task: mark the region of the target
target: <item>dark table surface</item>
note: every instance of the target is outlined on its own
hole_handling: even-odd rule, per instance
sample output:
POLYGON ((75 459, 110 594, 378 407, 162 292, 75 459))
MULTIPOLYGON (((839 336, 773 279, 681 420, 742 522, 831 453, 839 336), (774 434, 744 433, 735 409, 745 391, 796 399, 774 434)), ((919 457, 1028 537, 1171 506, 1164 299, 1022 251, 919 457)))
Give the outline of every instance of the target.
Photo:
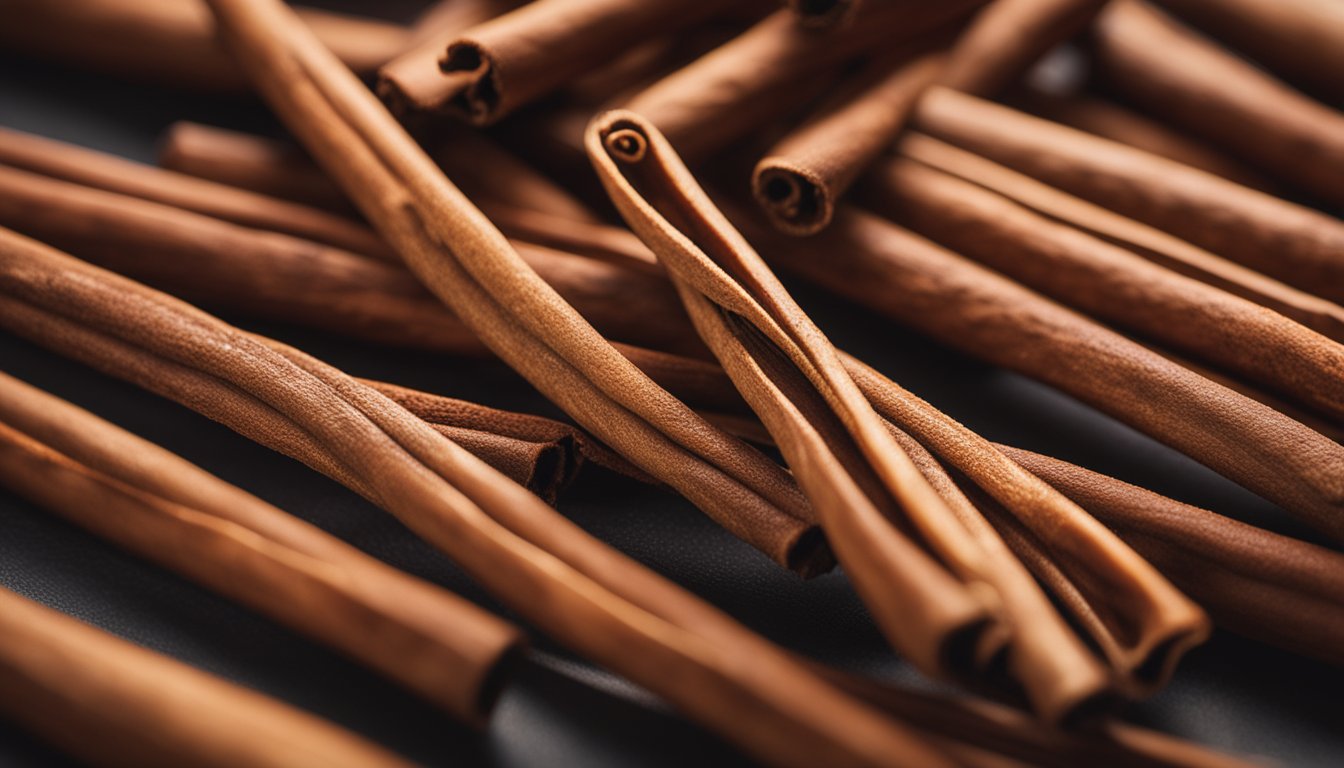
MULTIPOLYGON (((319 714, 427 764, 504 766, 746 764, 736 750, 677 716, 647 693, 564 654, 544 638, 534 640, 540 651, 505 691, 489 728, 481 734, 463 728, 389 683, 276 625, 126 554, 0 489, 0 584, 110 632, 319 714)), ((1045 452, 1220 512, 1284 532, 1306 535, 1277 509, 1182 456, 1043 386, 972 361, 800 285, 796 295, 838 342, 989 438, 1045 452)), ((911 679, 915 674, 889 653, 841 573, 803 583, 738 542, 678 498, 602 472, 590 472, 563 498, 559 508, 589 531, 694 591, 783 645, 868 674, 911 679)), ((492 604, 458 569, 377 509, 332 482, 198 415, 0 332, 0 369, 78 404, 408 571, 492 604)), ((1228 750, 1268 756, 1286 765, 1331 767, 1344 764, 1344 671, 1220 632, 1186 658, 1170 688, 1126 714, 1133 721, 1228 750)), ((277 130, 264 107, 246 98, 212 98, 117 82, 18 59, 0 58, 0 124, 152 162, 158 132, 177 118, 268 132, 277 130)), ((504 366, 380 348, 225 315, 234 322, 281 338, 347 371, 498 406, 554 415, 555 411, 504 366)), ((41 766, 66 763, 58 754, 8 725, 0 724, 0 765, 41 766)))

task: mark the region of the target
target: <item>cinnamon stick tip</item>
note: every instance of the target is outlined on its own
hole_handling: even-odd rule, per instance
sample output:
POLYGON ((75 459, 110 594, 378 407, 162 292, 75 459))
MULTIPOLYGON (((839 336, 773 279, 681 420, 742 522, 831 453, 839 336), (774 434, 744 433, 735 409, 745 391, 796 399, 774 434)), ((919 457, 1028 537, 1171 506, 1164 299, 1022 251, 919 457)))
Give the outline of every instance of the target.
POLYGON ((836 567, 837 562, 824 533, 819 526, 812 525, 802 530, 789 544, 784 554, 783 565, 804 580, 808 580, 832 571, 836 567))
POLYGON ((816 234, 826 227, 833 218, 835 205, 827 185, 805 169, 792 166, 776 158, 767 158, 758 164, 753 174, 752 186, 754 197, 777 229, 789 235, 804 236, 816 234))
POLYGON ((455 94, 444 102, 447 109, 479 127, 488 126, 503 116, 500 111, 502 87, 496 67, 488 52, 476 42, 468 39, 460 39, 454 41, 439 60, 440 71, 452 81, 447 88, 455 94))

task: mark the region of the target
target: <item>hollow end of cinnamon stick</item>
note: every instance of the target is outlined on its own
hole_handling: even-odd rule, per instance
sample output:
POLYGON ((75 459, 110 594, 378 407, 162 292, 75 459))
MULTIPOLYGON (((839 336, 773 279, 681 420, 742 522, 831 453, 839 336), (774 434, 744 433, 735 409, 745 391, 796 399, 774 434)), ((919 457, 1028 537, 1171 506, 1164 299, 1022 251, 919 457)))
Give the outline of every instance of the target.
POLYGON ((637 163, 643 160, 648 150, 648 141, 638 127, 628 123, 622 123, 618 121, 609 128, 603 140, 608 152, 615 158, 623 162, 631 164, 637 163))
POLYGON ((802 529, 787 549, 784 563, 788 569, 804 580, 808 580, 827 573, 834 569, 837 562, 824 533, 820 527, 813 525, 802 529))
POLYGON ((835 204, 826 183, 803 168, 790 166, 779 158, 767 158, 756 166, 752 181, 753 195, 772 223, 779 231, 796 236, 806 236, 818 233, 829 224, 834 214, 835 204))
POLYGON ((440 71, 449 81, 441 90, 453 94, 443 102, 444 109, 466 120, 473 125, 482 127, 490 125, 502 116, 499 112, 502 86, 492 58, 482 46, 472 40, 457 40, 451 44, 439 62, 440 71))

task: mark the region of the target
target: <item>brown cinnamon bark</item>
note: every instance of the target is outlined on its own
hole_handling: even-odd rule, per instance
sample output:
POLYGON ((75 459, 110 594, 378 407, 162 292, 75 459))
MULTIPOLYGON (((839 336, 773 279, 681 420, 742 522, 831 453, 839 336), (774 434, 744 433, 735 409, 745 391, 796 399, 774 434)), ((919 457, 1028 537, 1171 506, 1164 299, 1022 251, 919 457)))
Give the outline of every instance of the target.
POLYGON ((916 111, 914 123, 919 130, 1010 167, 1125 216, 1147 223, 1217 254, 1334 301, 1344 301, 1344 222, 1313 210, 1237 185, 1206 173, 1135 149, 946 89, 936 88, 927 94, 916 111))
POLYGON ((450 305, 482 341, 597 438, 643 470, 675 488, 712 517, 780 562, 807 571, 819 553, 806 501, 785 471, 756 450, 715 428, 642 374, 520 259, 498 230, 454 187, 380 103, 276 2, 222 0, 214 3, 223 30, 264 95, 306 147, 340 183, 430 290, 450 305))
POLYGON ((957 90, 983 96, 994 95, 1011 85, 1041 57, 1057 45, 1071 38, 1090 24, 1109 0, 996 0, 976 15, 949 53, 945 70, 940 77, 940 84, 957 90))
POLYGON ((946 615, 926 614, 927 629, 890 621, 881 604, 895 582, 930 595, 947 588, 915 569, 914 549, 900 554, 905 566, 894 565, 904 531, 917 531, 928 553, 956 579, 996 592, 1011 636, 1009 650, 1016 672, 1040 712, 1057 721, 1077 714, 1105 695, 1106 678, 987 523, 958 494, 949 499, 951 484, 921 448, 889 429, 879 413, 942 454, 1015 509, 1027 526, 1048 535, 1066 570, 1108 583, 1107 590, 1092 590, 1089 602, 1106 602, 1131 624, 1096 632, 1114 666, 1127 678, 1157 655, 1164 666, 1207 633, 1203 616, 1135 555, 1073 505, 1006 459, 985 441, 866 367, 838 353, 789 297, 763 263, 712 204, 655 129, 631 113, 619 112, 597 117, 588 139, 595 166, 622 214, 666 264, 699 330, 764 422, 815 504, 837 554, 894 644, 929 669, 938 670, 936 657, 911 651, 947 631, 946 615), (897 528, 864 521, 869 509, 879 509, 897 528), (885 590, 874 584, 885 566, 885 590))
MULTIPOLYGON (((350 251, 385 258, 394 258, 385 244, 368 228, 341 216, 230 186, 201 180, 188 175, 163 170, 101 152, 16 131, 0 129, 0 164, 82 185, 143 199, 229 221, 249 227, 283 233, 350 251)), ((187 141, 201 143, 196 131, 186 129, 187 141)), ((278 153, 257 156, 260 162, 273 163, 278 153)), ((288 176, 286 165, 272 166, 288 176)))
POLYGON ((464 32, 439 38, 439 79, 425 82, 409 81, 400 82, 401 100, 424 109, 443 110, 477 125, 490 125, 523 105, 562 86, 580 74, 600 66, 639 41, 671 32, 714 15, 722 4, 706 0, 580 0, 538 0, 464 32))
MULTIPOLYGON (((366 339, 393 339, 409 327, 428 335, 410 343, 470 352, 481 349, 473 334, 458 322, 437 326, 444 314, 423 287, 398 267, 281 234, 258 231, 145 200, 67 183, 0 166, 0 223, 114 269, 151 275, 154 283, 208 303, 242 300, 247 310, 284 320, 303 322, 319 307, 336 306, 341 314, 329 320, 366 339), (294 279, 282 277, 286 272, 315 279, 296 293, 294 279)), ((690 327, 673 293, 660 278, 542 247, 519 243, 518 249, 546 281, 612 338, 629 343, 686 352, 690 327), (639 306, 648 316, 629 313, 630 305, 639 306)))
POLYGON ((905 44, 955 24, 983 0, 954 0, 935 4, 903 0, 886 0, 862 5, 854 15, 854 22, 839 29, 823 31, 801 27, 792 13, 784 10, 771 15, 738 37, 666 77, 632 98, 625 107, 653 122, 683 157, 698 161, 738 136, 721 128, 720 122, 735 120, 734 112, 764 92, 773 95, 773 116, 780 116, 806 101, 795 100, 799 81, 883 46, 905 44))
POLYGON ((878 217, 850 209, 841 212, 832 226, 804 244, 757 226, 751 232, 775 264, 916 329, 970 355, 1049 384, 1188 455, 1338 539, 1344 535, 1344 480, 1335 468, 1344 466, 1344 447, 1273 410, 1200 377, 1165 358, 1024 287, 878 217), (815 258, 818 252, 829 254, 825 261, 815 258))
POLYGON ((7 486, 70 521, 364 663, 466 722, 483 725, 502 686, 508 663, 521 648, 518 630, 463 599, 394 569, 171 454, 68 403, 0 374, 0 479, 7 486))
POLYGON ((1272 193, 1274 184, 1236 159, 1166 125, 1101 97, 1085 94, 1062 95, 1026 89, 1014 92, 1009 103, 1026 112, 1219 176, 1241 185, 1272 193))
POLYGON ((1340 179, 1344 177, 1344 114, 1304 95, 1239 58, 1146 2, 1118 0, 1100 17, 1095 37, 1096 60, 1101 77, 1113 88, 1149 112, 1244 159, 1275 180, 1281 180, 1337 208, 1344 207, 1340 179))
POLYGON ((432 17, 426 19, 416 44, 378 69, 378 92, 389 107, 399 114, 433 109, 437 104, 423 100, 431 96, 441 87, 444 76, 439 67, 439 60, 445 52, 447 39, 452 39, 467 30, 515 8, 518 4, 517 0, 444 0, 435 6, 432 17))
POLYGON ((906 156, 999 193, 1047 218, 1067 224, 1146 258, 1160 265, 1271 309, 1336 341, 1344 341, 1344 307, 1290 286, 1201 249, 1162 231, 1112 212, 973 154, 912 131, 900 142, 899 149, 906 156))
POLYGON ((1085 507, 1124 538, 1211 613, 1217 624, 1243 635, 1338 665, 1344 664, 1344 600, 1338 587, 1344 577, 1344 555, 1303 541, 1279 535, 1049 457, 1004 446, 1003 450, 1013 459, 1085 507))
POLYGON ((935 154, 938 165, 955 167, 956 175, 907 158, 885 161, 866 178, 862 197, 873 209, 1068 306, 1269 387, 1337 419, 1344 418, 1344 346, 1258 304, 1169 269, 1073 227, 1048 218, 1017 202, 1011 178, 991 189, 977 184, 979 165, 957 150, 940 153, 938 145, 925 145, 919 157, 935 154))
POLYGON ((1225 41, 1287 79, 1336 102, 1344 102, 1344 87, 1337 74, 1344 70, 1344 8, 1331 0, 1160 0, 1161 5, 1193 25, 1225 41))
POLYGON ((904 126, 908 113, 923 90, 939 76, 944 60, 941 55, 932 54, 901 61, 895 68, 886 56, 857 78, 862 85, 820 112, 775 144, 755 167, 752 180, 754 196, 779 230, 795 235, 809 235, 825 227, 832 218, 837 201, 873 160, 889 147, 904 126))
MULTIPOLYGON (((0 47, 103 73, 191 89, 230 90, 246 88, 247 82, 237 65, 216 39, 207 7, 199 0, 147 3, 136 0, 5 0, 5 24, 0 29, 0 47)), ((368 74, 403 51, 412 38, 409 29, 394 24, 304 8, 299 12, 306 23, 342 61, 360 74, 368 74)))
MULTIPOLYGON (((60 749, 94 765, 166 767, 188 764, 216 768, 246 765, 279 768, 313 762, 338 768, 411 766, 408 762, 346 730, 263 695, 238 686, 95 629, 0 588, 0 686, 7 694, 0 698, 0 711, 60 749)), ((62 478, 77 483, 87 478, 72 472, 62 478)))
POLYGON ((155 376, 148 385, 173 384, 188 401, 204 380, 225 383, 235 398, 212 396, 194 405, 229 412, 227 423, 311 464, 388 509, 430 542, 443 549, 490 592, 563 643, 668 699, 692 717, 761 757, 782 765, 813 765, 819 760, 856 765, 952 765, 913 733, 857 704, 727 617, 593 539, 537 499, 432 430, 425 423, 368 388, 296 350, 266 345, 180 302, 7 232, 0 240, 0 272, 7 295, 0 307, 8 325, 39 341, 82 345, 80 326, 96 327, 113 348, 148 347, 175 367, 176 377, 155 376))

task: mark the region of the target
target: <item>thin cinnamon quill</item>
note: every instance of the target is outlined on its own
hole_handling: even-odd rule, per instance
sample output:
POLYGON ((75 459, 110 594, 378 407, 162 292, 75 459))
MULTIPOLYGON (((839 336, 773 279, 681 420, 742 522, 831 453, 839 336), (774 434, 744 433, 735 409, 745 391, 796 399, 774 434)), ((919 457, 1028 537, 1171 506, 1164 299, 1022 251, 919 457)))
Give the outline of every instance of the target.
POLYGON ((432 109, 437 105, 431 99, 442 86, 443 75, 437 66, 446 49, 445 39, 451 39, 465 31, 515 8, 518 4, 517 0, 442 0, 435 9, 432 29, 423 34, 417 44, 378 69, 378 88, 380 95, 393 110, 401 114, 432 109))
POLYGON ((61 400, 0 373, 0 482, 70 521, 360 661, 468 723, 483 725, 503 684, 508 663, 520 649, 519 631, 465 600, 391 568, 317 528, 287 514, 158 447, 61 400))
MULTIPOLYGON (((247 82, 236 63, 217 41, 206 5, 199 0, 174 0, 170 2, 143 2, 139 0, 5 0, 5 24, 0 27, 0 47, 100 72, 191 89, 228 90, 244 88, 247 82)), ((303 20, 341 60, 361 74, 368 74, 402 52, 412 40, 411 30, 395 24, 310 9, 300 9, 303 20)))
MULTIPOLYGON (((431 297, 403 268, 277 233, 259 231, 138 198, 64 182, 0 166, 0 224, 113 268, 154 275, 154 282, 207 303, 226 297, 241 297, 249 309, 278 319, 304 321, 318 307, 336 305, 342 314, 332 320, 364 338, 383 339, 417 328, 429 338, 419 342, 467 352, 481 349, 473 334, 457 322, 436 326, 444 314, 431 297), (318 278, 298 293, 289 291, 294 282, 279 277, 287 271, 318 278)), ((689 325, 672 292, 660 278, 542 247, 519 243, 518 250, 559 294, 580 307, 585 317, 612 338, 629 343, 686 352, 689 325), (632 304, 649 313, 643 317, 629 313, 632 304)))
POLYGON ((386 80, 381 92, 395 94, 395 101, 422 109, 443 110, 477 125, 490 125, 523 105, 562 86, 575 77, 606 62, 639 41, 671 32, 712 16, 724 4, 710 0, 538 0, 460 33, 439 37, 438 79, 423 75, 398 81, 386 80))
POLYGON ((643 470, 680 492, 722 525, 782 563, 806 572, 822 553, 805 499, 782 468, 754 449, 714 427, 643 375, 522 261, 499 232, 439 170, 379 102, 278 3, 263 0, 214 1, 221 28, 265 96, 296 136, 347 192, 405 260, 408 267, 494 351, 593 435, 643 470))
POLYGON ((1337 539, 1344 537, 1344 478, 1337 468, 1344 465, 1344 447, 1274 410, 1201 377, 1154 352, 1014 282, 877 216, 852 209, 842 210, 832 226, 805 243, 779 235, 762 226, 751 231, 773 263, 973 356, 1049 384, 1194 458, 1337 539))
POLYGON ((767 17, 741 35, 645 89, 627 102, 625 107, 653 122, 683 157, 695 162, 740 136, 734 131, 725 131, 720 124, 735 122, 734 113, 763 94, 772 95, 770 111, 777 117, 806 102, 798 99, 798 83, 809 75, 822 73, 884 45, 905 44, 952 25, 984 2, 980 0, 952 0, 940 3, 927 3, 916 0, 885 0, 863 4, 856 12, 852 23, 837 29, 819 30, 799 26, 793 14, 783 10, 767 17))
MULTIPOLYGON (((69 754, 94 765, 163 768, 185 765, 219 768, 247 765, 262 768, 289 768, 317 764, 341 768, 408 768, 412 764, 352 733, 267 696, 246 689, 105 633, 0 587, 0 690, 0 712, 69 754)), ((72 471, 61 474, 61 481, 84 483, 88 477, 72 471)), ((0 460, 9 462, 13 449, 0 443, 0 460)))
POLYGON ((1008 456, 1085 507, 1126 540, 1206 609, 1220 626, 1246 636, 1335 664, 1344 665, 1344 599, 1338 587, 1344 577, 1344 555, 1303 541, 1276 534, 1043 455, 1001 445, 1008 456))
POLYGON ((1065 223, 1056 222, 1017 202, 1015 180, 1007 179, 992 187, 976 185, 982 165, 977 158, 945 145, 919 143, 919 157, 934 155, 934 167, 905 158, 886 161, 865 178, 863 199, 873 209, 1068 306, 1269 387, 1337 419, 1344 418, 1344 346, 1252 301, 1176 272, 1065 223), (939 166, 955 168, 951 174, 939 166))
POLYGON ((914 733, 854 702, 721 613, 583 533, 569 521, 378 393, 294 349, 265 344, 175 300, 13 234, 0 232, 0 279, 6 291, 0 310, 7 326, 41 342, 129 351, 147 349, 171 364, 174 379, 155 376, 148 385, 173 384, 183 400, 206 390, 226 393, 192 405, 220 410, 229 425, 304 460, 386 508, 431 543, 443 549, 490 592, 559 641, 669 700, 691 717, 762 758, 779 765, 953 765, 914 733))
POLYGON ((946 89, 934 88, 922 99, 912 122, 919 130, 1019 171, 1120 214, 1154 226, 1213 253, 1265 273, 1301 289, 1337 302, 1344 300, 1344 221, 1139 150, 946 89))
POLYGON ((1095 35, 1096 65, 1103 81, 1142 108, 1248 162, 1273 179, 1281 180, 1338 209, 1344 208, 1344 193, 1339 182, 1344 176, 1344 114, 1306 96, 1217 45, 1150 4, 1133 0, 1116 0, 1099 19, 1095 35))
MULTIPOLYGON (((1136 556, 1067 501, 996 453, 992 446, 866 367, 837 353, 788 296, 763 263, 710 202, 653 127, 629 113, 617 112, 596 118, 588 141, 595 165, 623 216, 665 263, 702 334, 769 429, 817 507, 836 553, 894 644, 929 669, 938 670, 936 657, 910 653, 914 627, 888 622, 882 603, 894 583, 919 576, 913 554, 904 554, 906 571, 888 561, 905 531, 916 531, 925 548, 951 575, 976 589, 992 589, 1005 616, 1015 670, 1038 709, 1051 719, 1063 719, 1094 703, 1106 687, 1105 678, 1002 542, 968 504, 957 509, 937 488, 943 477, 931 476, 920 446, 906 441, 879 417, 879 413, 947 455, 1019 511, 1029 526, 1053 533, 1058 553, 1075 552, 1082 570, 1108 563, 1111 588, 1127 596, 1106 595, 1133 624, 1109 652, 1124 676, 1147 661, 1153 651, 1145 645, 1184 647, 1204 635, 1203 617, 1136 556), (887 567, 886 588, 874 587, 873 575, 887 567), (869 509, 880 510, 887 523, 864 521, 869 509), (1137 636, 1146 636, 1132 649, 1117 649, 1137 636), (855 541, 853 525, 863 532, 862 546, 855 541)), ((938 584, 926 576, 913 587, 929 591, 938 584)), ((1178 655, 1159 652, 1163 665, 1178 655)))
POLYGON ((1344 70, 1344 8, 1332 0, 1159 0, 1162 6, 1191 24, 1221 39, 1287 79, 1337 104, 1344 103, 1344 86, 1337 74, 1344 70))

